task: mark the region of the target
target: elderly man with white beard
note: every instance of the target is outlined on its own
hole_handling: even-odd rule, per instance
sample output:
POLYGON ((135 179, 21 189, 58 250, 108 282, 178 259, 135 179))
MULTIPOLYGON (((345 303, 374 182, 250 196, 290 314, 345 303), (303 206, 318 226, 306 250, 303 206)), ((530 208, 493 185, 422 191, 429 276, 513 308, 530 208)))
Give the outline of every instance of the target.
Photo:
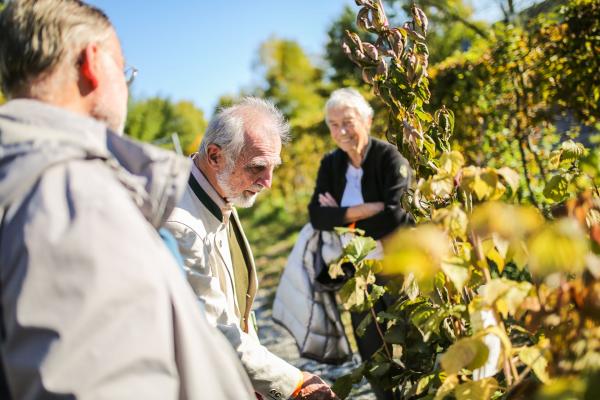
POLYGON ((281 399, 336 399, 335 395, 326 383, 316 376, 299 370, 270 352, 259 343, 256 333, 254 316, 251 310, 258 283, 253 257, 234 206, 251 207, 258 193, 271 187, 274 168, 281 163, 280 155, 281 147, 289 138, 289 129, 282 114, 270 102, 256 98, 245 98, 239 104, 220 110, 210 122, 199 149, 193 156, 193 165, 188 187, 181 201, 167 221, 167 226, 177 239, 188 279, 205 310, 209 320, 223 332, 237 353, 249 376, 258 398, 281 399))

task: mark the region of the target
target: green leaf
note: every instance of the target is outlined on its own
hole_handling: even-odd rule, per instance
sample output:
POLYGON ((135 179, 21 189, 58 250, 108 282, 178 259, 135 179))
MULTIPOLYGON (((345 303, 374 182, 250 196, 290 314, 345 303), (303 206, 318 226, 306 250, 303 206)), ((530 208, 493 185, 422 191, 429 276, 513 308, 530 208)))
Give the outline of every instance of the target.
POLYGON ((582 157, 585 153, 586 149, 581 143, 577 143, 572 140, 569 140, 562 142, 561 147, 562 152, 561 156, 561 160, 576 160, 582 157))
POLYGON ((426 391, 436 376, 435 374, 429 374, 427 375, 426 375, 420 379, 419 380, 416 387, 415 395, 419 395, 425 391, 426 391))
POLYGON ((349 374, 337 378, 332 386, 332 389, 337 396, 341 399, 346 399, 352 390, 353 382, 352 376, 349 374))
POLYGON ((489 349, 480 337, 466 337, 459 340, 450 346, 440 359, 442 367, 447 374, 456 374, 465 368, 471 370, 478 368, 484 365, 487 360, 489 353, 489 349))
POLYGON ((365 293, 366 287, 363 285, 361 280, 356 277, 353 277, 346 282, 342 287, 339 292, 340 297, 344 305, 350 309, 354 307, 359 307, 363 305, 365 300, 365 293))
POLYGON ((560 202, 564 200, 568 197, 568 188, 569 182, 564 175, 554 175, 547 183, 544 188, 543 193, 546 198, 555 202, 560 202))
POLYGON ((347 256, 348 260, 354 264, 357 264, 365 258, 366 258, 369 253, 376 248, 376 243, 374 239, 370 237, 356 236, 349 242, 344 249, 344 254, 347 256))
POLYGON ((404 326, 394 325, 385 332, 384 338, 385 342, 392 344, 399 344, 401 345, 405 344, 406 338, 406 329, 404 326))
POLYGON ((356 329, 356 333, 359 337, 363 336, 368 326, 373 322, 372 316, 369 312, 361 321, 356 329))
POLYGON ((337 378, 332 386, 332 389, 341 400, 347 398, 351 391, 353 385, 359 383, 362 379, 364 374, 365 364, 363 363, 349 374, 337 378))

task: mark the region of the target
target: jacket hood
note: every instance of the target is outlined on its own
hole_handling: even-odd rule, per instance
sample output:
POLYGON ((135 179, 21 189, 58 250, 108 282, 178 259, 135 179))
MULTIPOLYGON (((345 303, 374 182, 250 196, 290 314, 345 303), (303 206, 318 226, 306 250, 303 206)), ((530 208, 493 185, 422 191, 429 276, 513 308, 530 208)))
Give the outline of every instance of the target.
POLYGON ((102 159, 114 172, 116 177, 129 192, 133 200, 140 209, 147 220, 156 228, 161 227, 174 207, 185 189, 190 169, 190 160, 174 153, 151 145, 140 143, 114 133, 103 124, 93 119, 34 100, 20 99, 11 101, 0 107, 0 207, 4 207, 27 193, 47 168, 74 159, 102 159))

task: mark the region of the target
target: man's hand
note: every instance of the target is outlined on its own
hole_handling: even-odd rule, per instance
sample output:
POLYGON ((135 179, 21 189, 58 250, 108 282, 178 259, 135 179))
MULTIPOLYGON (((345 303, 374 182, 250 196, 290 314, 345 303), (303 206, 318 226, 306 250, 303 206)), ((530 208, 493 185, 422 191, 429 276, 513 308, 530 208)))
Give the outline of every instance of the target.
POLYGON ((338 398, 328 385, 319 377, 310 373, 303 371, 303 383, 299 393, 294 398, 294 400, 339 400, 338 398))
POLYGON ((324 194, 319 194, 319 200, 320 206, 327 207, 339 207, 338 203, 336 201, 333 197, 329 192, 325 192, 324 194))

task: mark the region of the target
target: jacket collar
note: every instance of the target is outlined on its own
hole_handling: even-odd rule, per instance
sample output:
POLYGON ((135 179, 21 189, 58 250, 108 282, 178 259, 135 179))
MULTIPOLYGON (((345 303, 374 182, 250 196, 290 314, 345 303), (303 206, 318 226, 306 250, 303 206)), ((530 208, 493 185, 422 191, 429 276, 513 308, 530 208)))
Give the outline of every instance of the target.
MULTIPOLYGON (((224 200, 218 193, 195 163, 192 163, 191 175, 188 182, 190 187, 196 196, 200 201, 211 213, 211 214, 221 222, 227 224, 233 211, 233 204, 224 200)), ((199 155, 198 153, 193 153, 192 158, 194 161, 199 155)))

